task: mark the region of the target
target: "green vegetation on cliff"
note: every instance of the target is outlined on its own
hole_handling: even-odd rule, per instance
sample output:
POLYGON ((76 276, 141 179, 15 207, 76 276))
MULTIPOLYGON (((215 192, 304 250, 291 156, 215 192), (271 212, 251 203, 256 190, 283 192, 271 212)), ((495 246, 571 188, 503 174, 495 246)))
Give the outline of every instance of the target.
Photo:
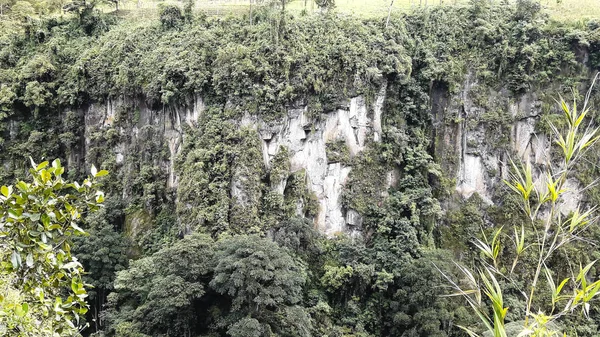
MULTIPOLYGON (((92 235, 77 239, 74 250, 88 274, 83 277, 91 286, 85 336, 361 336, 464 336, 457 324, 484 331, 463 300, 440 296, 448 293, 440 269, 449 275, 458 272, 452 258, 468 265, 481 258, 472 241, 523 220, 518 205, 498 183, 489 194, 465 199, 454 191, 464 156, 507 158, 513 156, 514 124, 533 119, 541 136, 555 119, 554 98, 588 86, 591 74, 600 67, 600 25, 595 21, 575 23, 552 21, 536 0, 520 0, 513 4, 498 4, 485 0, 473 0, 467 5, 426 7, 393 14, 388 25, 383 17, 363 19, 328 12, 298 16, 275 7, 257 8, 251 25, 247 17, 213 18, 166 5, 157 19, 144 22, 122 20, 85 5, 75 16, 22 22, 22 32, 0 37, 0 176, 5 182, 28 175, 26 156, 63 159, 70 178, 82 178, 89 163, 112 172, 103 183, 107 207, 95 215, 85 215, 85 229, 92 235), (283 143, 271 150, 272 130, 295 112, 303 111, 302 136, 312 135, 333 111, 348 109, 348 98, 363 96, 369 118, 381 89, 385 95, 379 141, 366 141, 364 151, 354 154, 341 139, 327 140, 325 158, 332 167, 351 168, 340 199, 344 217, 354 211, 362 221, 351 222, 352 230, 327 238, 314 228, 324 208, 322 192, 314 186, 308 169, 294 167, 294 150, 283 143), (541 104, 541 113, 509 110, 514 106, 538 108, 527 100, 541 104), (480 136, 476 138, 459 138, 467 133, 480 136)), ((569 263, 585 265, 599 253, 585 241, 548 263, 568 271, 569 263)), ((597 336, 599 313, 592 308, 588 318, 570 317, 565 328, 570 335, 597 336)), ((511 312, 526 308, 519 291, 532 271, 523 263, 522 277, 504 285, 511 312)), ((583 185, 597 179, 595 165, 576 167, 577 178, 583 185)), ((598 199, 598 189, 581 192, 580 204, 591 207, 598 199)), ((485 172, 491 184, 507 173, 504 166, 488 167, 485 172)), ((596 148, 588 153, 590 161, 598 159, 596 148)), ((517 322, 520 316, 508 314, 506 322, 517 322)), ((595 90, 591 102, 599 100, 595 90)))

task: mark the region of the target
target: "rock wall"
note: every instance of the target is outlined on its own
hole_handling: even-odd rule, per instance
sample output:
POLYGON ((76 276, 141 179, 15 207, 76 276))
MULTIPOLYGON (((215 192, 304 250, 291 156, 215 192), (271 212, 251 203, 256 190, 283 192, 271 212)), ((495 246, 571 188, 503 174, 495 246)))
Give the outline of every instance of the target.
POLYGON ((159 110, 151 110, 142 99, 133 101, 124 99, 109 100, 104 104, 92 104, 84 111, 85 121, 85 152, 88 152, 91 141, 90 136, 95 130, 116 127, 120 135, 126 135, 127 143, 121 142, 112 149, 117 164, 122 164, 126 155, 134 149, 136 144, 158 139, 149 139, 143 130, 149 127, 153 128, 158 132, 150 137, 160 136, 160 141, 168 147, 169 154, 168 161, 157 163, 166 170, 168 177, 166 184, 168 188, 176 188, 178 184, 175 168, 175 161, 184 138, 184 124, 191 127, 195 126, 205 106, 202 97, 194 97, 193 104, 185 109, 178 108, 159 110), (119 110, 133 105, 137 106, 136 115, 133 123, 115 123, 119 110))
MULTIPOLYGON (((267 122, 257 116, 249 115, 244 116, 241 121, 231 121, 240 125, 255 128, 261 138, 264 166, 269 167, 273 158, 284 145, 290 151, 290 163, 291 173, 302 170, 306 171, 307 185, 317 197, 319 205, 319 213, 315 220, 315 226, 328 235, 346 231, 348 222, 354 226, 362 224, 361 215, 351 210, 343 209, 341 197, 344 185, 352 168, 339 162, 331 163, 327 157, 327 145, 332 142, 343 141, 352 157, 363 151, 369 141, 380 141, 382 130, 381 119, 385 97, 386 85, 383 85, 371 106, 367 106, 366 97, 360 96, 354 97, 343 103, 337 110, 324 114, 319 119, 309 118, 307 107, 290 109, 285 118, 276 122, 267 122)), ((156 138, 148 139, 148 135, 141 131, 148 127, 158 131, 151 137, 161 136, 160 140, 168 149, 168 155, 165 160, 156 164, 162 167, 167 173, 166 187, 176 189, 178 185, 175 163, 185 136, 184 125, 195 127, 205 107, 202 97, 195 97, 191 105, 184 109, 177 108, 154 111, 141 101, 135 101, 137 116, 132 124, 114 123, 119 117, 119 110, 132 105, 131 101, 121 99, 109 101, 105 104, 91 104, 85 112, 85 151, 87 151, 94 131, 112 128, 116 128, 121 135, 127 135, 128 143, 121 142, 112 148, 117 164, 123 164, 125 157, 136 149, 135 145, 141 142, 156 141, 156 138)), ((232 181, 230 194, 235 195, 243 194, 236 182, 232 181)), ((285 188, 285 180, 276 188, 282 195, 285 188)))
MULTIPOLYGON (((494 190, 508 175, 510 154, 537 167, 548 165, 550 142, 546 136, 536 134, 536 124, 541 113, 541 101, 533 94, 527 94, 515 100, 505 91, 495 92, 480 88, 474 76, 468 75, 459 94, 451 96, 444 85, 432 85, 432 115, 438 154, 437 158, 445 169, 445 174, 456 181, 455 191, 465 199, 477 192, 487 203, 494 203, 494 190), (495 109, 506 112, 510 122, 510 129, 491 130, 489 116, 495 109), (508 140, 507 144, 501 145, 499 140, 508 140)), ((338 233, 360 230, 362 219, 360 213, 342 206, 342 194, 352 168, 343 162, 333 162, 327 158, 327 147, 330 143, 343 142, 352 158, 363 151, 369 142, 380 142, 383 130, 382 119, 387 87, 385 83, 369 105, 364 96, 353 97, 340 104, 338 108, 317 118, 310 117, 306 106, 289 109, 285 117, 277 121, 266 121, 254 115, 247 114, 241 120, 230 122, 256 129, 261 142, 264 167, 270 167, 273 159, 284 146, 290 152, 290 172, 305 170, 308 188, 316 195, 319 206, 318 214, 314 220, 316 228, 330 236, 338 233)), ((118 127, 118 132, 129 135, 129 143, 119 143, 112 150, 119 165, 137 143, 149 141, 144 129, 150 127, 157 131, 150 135, 167 146, 168 154, 158 165, 164 169, 167 175, 166 187, 176 189, 178 185, 175 163, 185 136, 185 125, 194 128, 205 109, 202 97, 195 97, 187 108, 171 108, 157 111, 147 107, 141 99, 137 104, 138 114, 133 125, 118 127)), ((113 127, 120 108, 131 103, 121 99, 92 105, 85 111, 86 145, 90 142, 89 136, 94 130, 113 127)), ((239 182, 245 178, 236 174, 236 181, 231 182, 231 195, 244 195, 239 182)), ((386 178, 390 187, 398 177, 398 172, 390 172, 386 178)), ((284 193, 287 181, 283 180, 273 188, 280 194, 284 193)), ((576 181, 569 181, 572 195, 579 195, 576 181)), ((562 206, 567 211, 577 206, 578 198, 562 206)), ((537 184, 543 185, 542 177, 536 174, 537 184)))
MULTIPOLYGON (((486 88, 482 91, 474 76, 468 75, 458 96, 447 98, 445 105, 433 105, 434 124, 438 130, 437 138, 441 145, 441 151, 445 151, 439 160, 445 161, 446 167, 450 167, 450 177, 456 179, 456 192, 465 199, 476 193, 488 204, 495 204, 494 193, 505 178, 509 180, 510 161, 524 164, 528 163, 532 166, 534 182, 540 192, 545 190, 546 177, 541 175, 545 168, 552 165, 550 155, 551 140, 549 136, 538 132, 537 128, 542 112, 543 101, 534 93, 527 93, 517 98, 512 97, 506 90, 493 91, 486 88), (505 112, 507 128, 494 128, 498 112, 505 112), (442 120, 447 116, 453 117, 454 121, 442 120)), ((565 186, 567 190, 565 199, 570 201, 561 204, 561 211, 566 214, 575 209, 581 200, 581 188, 575 180, 569 180, 565 186)), ((445 96, 439 93, 433 93, 433 98, 445 96)))
POLYGON ((264 160, 267 167, 282 146, 287 147, 291 154, 291 171, 305 170, 310 189, 316 194, 319 204, 319 213, 315 221, 316 226, 323 232, 329 235, 347 231, 347 223, 356 224, 361 222, 355 212, 343 209, 341 201, 342 191, 352 168, 347 166, 340 162, 332 163, 327 159, 327 144, 337 141, 343 141, 353 157, 365 149, 366 144, 370 141, 380 141, 381 135, 381 117, 385 95, 386 85, 382 85, 372 107, 367 106, 365 98, 361 96, 352 98, 342 107, 325 115, 319 120, 312 120, 307 117, 307 108, 291 109, 285 119, 278 123, 272 124, 257 120, 256 124, 262 139, 264 160))

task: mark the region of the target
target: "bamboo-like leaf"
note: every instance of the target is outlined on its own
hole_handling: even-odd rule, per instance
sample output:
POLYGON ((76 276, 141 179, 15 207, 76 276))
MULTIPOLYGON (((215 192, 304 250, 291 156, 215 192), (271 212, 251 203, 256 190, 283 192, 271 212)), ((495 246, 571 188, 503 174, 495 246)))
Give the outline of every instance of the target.
MULTIPOLYGON (((584 143, 580 146, 580 151, 581 151, 590 146, 594 144, 600 139, 600 135, 599 135, 597 136, 596 136, 590 140, 584 143)), ((595 129, 594 132, 594 134, 598 133, 598 132, 600 129, 595 129)))
POLYGON ((582 281, 580 282, 585 282, 586 280, 585 275, 587 275, 587 274, 591 268, 597 261, 598 260, 595 260, 591 262, 583 268, 580 268, 580 270, 576 279, 577 282, 582 281))
POLYGON ((471 306, 480 319, 481 322, 485 325, 488 330, 493 332, 495 330, 494 329, 491 322, 489 320, 487 316, 480 310, 471 303, 470 304, 471 306))
POLYGON ((561 293, 562 289, 570 279, 571 278, 566 278, 558 285, 560 286, 556 287, 556 291, 558 295, 561 293))
MULTIPOLYGON (((554 142, 562 148, 564 154, 568 153, 567 152, 566 146, 567 146, 565 141, 562 135, 558 134, 558 139, 554 142)), ((557 131, 556 131, 557 133, 559 132, 557 131)))
POLYGON ((502 290, 493 273, 488 269, 486 269, 486 272, 480 272, 480 277, 485 287, 484 291, 492 303, 492 309, 494 316, 494 327, 493 331, 495 336, 506 337, 506 333, 504 330, 504 319, 506 316, 508 309, 503 307, 503 301, 502 290))
POLYGON ((525 226, 521 225, 521 231, 520 235, 516 228, 514 228, 515 238, 516 253, 519 255, 524 252, 525 248, 525 244, 524 240, 525 236, 524 227, 525 226))
POLYGON ((552 278, 550 270, 545 266, 544 265, 544 270, 547 280, 549 286, 551 290, 552 308, 554 312, 554 310, 555 306, 561 298, 560 294, 563 288, 570 279, 569 277, 565 279, 557 286, 552 278))
POLYGON ((530 329, 525 329, 521 331, 517 336, 518 337, 522 337, 529 336, 535 333, 536 332, 530 329))
POLYGON ((567 190, 563 189, 558 190, 558 185, 560 181, 561 180, 554 180, 551 173, 549 172, 548 171, 547 178, 547 184, 546 182, 548 192, 548 196, 550 201, 555 202, 557 201, 559 196, 567 190))
POLYGON ((515 192, 519 194, 521 194, 521 190, 520 190, 511 182, 507 180, 503 180, 504 183, 515 192))
POLYGON ((587 114, 588 110, 586 109, 587 110, 583 110, 582 112, 575 121, 574 124, 575 127, 578 127, 583 120, 587 114))
POLYGON ((493 259, 493 253, 491 247, 486 243, 478 239, 475 239, 474 245, 487 257, 491 259, 493 259))
POLYGON ((456 325, 456 326, 464 331, 471 337, 480 337, 480 336, 471 330, 465 327, 460 325, 456 325))
POLYGON ((494 318, 494 336, 497 337, 507 337, 503 316, 502 317, 499 313, 495 313, 494 318))
POLYGON ((468 295, 477 293, 477 290, 473 289, 469 289, 471 290, 462 290, 459 292, 448 294, 440 295, 440 297, 454 297, 468 295))
POLYGON ((600 290, 600 281, 597 281, 593 283, 587 288, 590 290, 587 290, 584 298, 584 302, 586 302, 586 303, 590 301, 597 295, 599 290, 600 290))
POLYGON ((588 224, 589 222, 589 218, 595 209, 591 209, 580 215, 580 211, 579 211, 578 207, 573 213, 570 219, 569 224, 569 232, 574 233, 575 229, 580 228, 588 224))
POLYGON ((512 159, 510 161, 513 168, 514 174, 512 177, 512 181, 504 181, 510 188, 522 197, 524 205, 524 208, 528 216, 531 216, 530 198, 533 192, 539 194, 535 187, 533 183, 533 178, 531 165, 528 161, 525 165, 524 170, 519 169, 515 163, 512 159))
POLYGON ((492 252, 492 257, 494 264, 494 266, 497 266, 497 259, 499 254, 501 250, 501 246, 500 235, 502 231, 503 227, 503 226, 496 231, 492 240, 492 246, 491 244, 492 252))
POLYGON ((572 125, 572 121, 571 114, 570 110, 565 101, 561 98, 561 106, 569 124, 572 125))
POLYGON ((550 272, 546 266, 544 266, 544 272, 548 282, 548 284, 550 287, 553 293, 555 293, 557 288, 554 282, 550 272))
POLYGON ((568 131, 567 136, 567 149, 568 151, 565 159, 568 164, 574 156, 575 150, 575 137, 576 133, 575 130, 572 129, 568 131))
POLYGON ((39 171, 49 165, 49 162, 47 161, 45 161, 36 166, 35 170, 38 171, 39 171))

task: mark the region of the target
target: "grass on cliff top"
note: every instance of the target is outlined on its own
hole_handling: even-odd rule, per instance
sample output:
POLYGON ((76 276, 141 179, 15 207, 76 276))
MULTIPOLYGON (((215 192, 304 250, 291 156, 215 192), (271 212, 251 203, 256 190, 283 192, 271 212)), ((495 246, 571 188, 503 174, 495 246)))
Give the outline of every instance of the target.
MULTIPOLYGON (((600 0, 541 0, 541 3, 554 19, 562 21, 574 21, 595 18, 600 19, 600 0)), ((387 16, 391 0, 336 0, 336 12, 366 17, 387 16)), ((210 15, 220 16, 225 15, 241 15, 249 13, 249 0, 195 0, 195 10, 203 11, 210 15)), ((183 2, 174 0, 161 1, 151 0, 124 0, 121 6, 122 10, 120 15, 136 17, 153 17, 157 15, 158 4, 167 2, 183 6, 183 2)), ((404 12, 420 6, 432 6, 462 4, 466 4, 470 0, 394 0, 393 13, 404 12)), ((309 13, 319 11, 313 0, 293 0, 286 6, 291 13, 300 14, 304 9, 309 13)))

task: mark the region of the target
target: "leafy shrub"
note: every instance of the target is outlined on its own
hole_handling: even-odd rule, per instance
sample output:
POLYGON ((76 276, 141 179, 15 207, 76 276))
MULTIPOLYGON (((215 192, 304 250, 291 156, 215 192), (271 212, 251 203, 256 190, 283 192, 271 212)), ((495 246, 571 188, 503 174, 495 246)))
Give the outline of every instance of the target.
POLYGON ((184 18, 182 14, 181 10, 178 6, 174 5, 165 5, 160 8, 160 21, 163 27, 168 29, 178 27, 183 23, 184 18))

